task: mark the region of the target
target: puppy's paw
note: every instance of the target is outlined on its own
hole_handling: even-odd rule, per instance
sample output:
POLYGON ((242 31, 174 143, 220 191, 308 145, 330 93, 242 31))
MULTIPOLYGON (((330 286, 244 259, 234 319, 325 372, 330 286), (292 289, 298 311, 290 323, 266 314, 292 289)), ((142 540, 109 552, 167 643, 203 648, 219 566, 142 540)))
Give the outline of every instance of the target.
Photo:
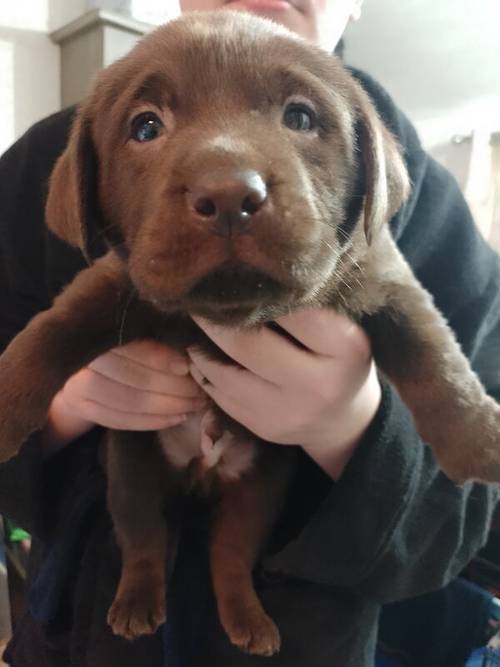
POLYGON ((260 606, 247 608, 234 604, 230 610, 226 610, 222 623, 225 630, 231 642, 243 651, 250 654, 269 657, 279 652, 281 645, 280 633, 276 625, 260 606))
POLYGON ((3 406, 3 401, 0 401, 0 463, 7 461, 17 454, 22 445, 36 428, 20 415, 19 411, 8 405, 3 406))
POLYGON ((114 633, 128 640, 133 640, 141 636, 154 634, 166 619, 165 595, 163 587, 157 592, 148 594, 135 591, 117 596, 109 610, 107 620, 114 633))
POLYGON ((15 456, 23 444, 33 432, 42 428, 46 421, 50 403, 54 394, 45 387, 34 382, 25 371, 19 370, 19 377, 4 372, 4 361, 3 357, 0 361, 0 462, 4 462, 15 456))
POLYGON ((439 465, 444 472, 451 480, 460 484, 469 481, 477 481, 487 483, 500 483, 500 441, 498 448, 493 450, 488 449, 484 449, 479 445, 475 448, 464 446, 459 456, 453 456, 448 452, 436 456, 439 465))

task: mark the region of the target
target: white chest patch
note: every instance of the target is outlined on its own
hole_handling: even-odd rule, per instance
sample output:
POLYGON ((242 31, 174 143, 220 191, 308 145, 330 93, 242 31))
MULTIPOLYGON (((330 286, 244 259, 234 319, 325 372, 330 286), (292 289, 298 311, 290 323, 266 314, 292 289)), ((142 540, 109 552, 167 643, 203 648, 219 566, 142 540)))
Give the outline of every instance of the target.
POLYGON ((182 424, 159 432, 158 436, 163 452, 167 459, 175 468, 186 469, 193 460, 198 459, 206 470, 214 469, 222 479, 235 480, 252 467, 256 454, 256 442, 251 437, 245 438, 235 436, 228 431, 218 432, 216 426, 216 421, 212 411, 208 410, 204 413, 196 413, 188 416, 187 420, 182 424))

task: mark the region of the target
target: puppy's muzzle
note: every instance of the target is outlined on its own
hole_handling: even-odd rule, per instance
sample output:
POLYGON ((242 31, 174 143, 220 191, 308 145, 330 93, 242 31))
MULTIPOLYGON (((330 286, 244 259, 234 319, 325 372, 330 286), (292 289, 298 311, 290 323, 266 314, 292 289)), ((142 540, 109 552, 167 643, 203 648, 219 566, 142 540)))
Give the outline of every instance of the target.
POLYGON ((202 225, 216 235, 226 238, 231 238, 248 232, 257 219, 259 212, 268 204, 268 190, 266 184, 260 174, 254 170, 220 169, 219 170, 199 176, 192 185, 187 188, 186 195, 189 214, 195 223, 202 225))

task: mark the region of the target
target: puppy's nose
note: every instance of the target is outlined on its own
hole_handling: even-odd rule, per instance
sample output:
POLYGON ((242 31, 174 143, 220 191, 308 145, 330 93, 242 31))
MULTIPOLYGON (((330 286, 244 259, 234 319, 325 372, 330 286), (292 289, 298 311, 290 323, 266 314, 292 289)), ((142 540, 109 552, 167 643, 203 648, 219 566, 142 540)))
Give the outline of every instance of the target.
POLYGON ((245 233, 255 220, 255 215, 260 211, 267 201, 267 187, 260 174, 252 170, 218 170, 210 174, 205 174, 189 187, 186 194, 189 210, 196 221, 206 224, 213 233, 228 238, 245 233))

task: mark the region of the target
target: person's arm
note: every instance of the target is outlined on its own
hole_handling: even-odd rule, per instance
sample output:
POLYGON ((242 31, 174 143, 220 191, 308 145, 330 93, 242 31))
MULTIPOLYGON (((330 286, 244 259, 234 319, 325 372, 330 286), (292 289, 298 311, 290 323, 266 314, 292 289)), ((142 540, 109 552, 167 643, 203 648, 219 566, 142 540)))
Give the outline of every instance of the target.
MULTIPOLYGON (((297 577, 324 584, 350 587, 381 602, 413 596, 446 584, 466 565, 487 539, 492 512, 497 500, 497 487, 471 483, 459 486, 452 482, 437 468, 430 450, 419 438, 409 411, 390 386, 385 386, 380 409, 337 483, 331 485, 318 507, 307 519, 296 539, 288 544, 283 551, 267 561, 267 567, 297 577)), ((448 318, 462 346, 493 396, 500 397, 500 358, 494 353, 500 338, 500 260, 480 237, 457 185, 445 170, 422 156, 414 156, 420 167, 421 179, 416 178, 413 197, 407 208, 410 218, 402 221, 398 241, 422 282, 434 295, 438 306, 448 318)))
MULTIPOLYGON (((71 110, 45 120, 33 127, 0 158, 0 352, 5 348, 15 334, 22 329, 35 313, 49 306, 53 295, 80 267, 78 255, 74 250, 67 249, 50 235, 43 222, 43 212, 48 178, 53 164, 64 147, 72 115, 71 110), (50 269, 57 263, 57 271, 50 269), (54 253, 61 245, 61 252, 54 253)), ((35 433, 23 446, 18 456, 0 466, 0 511, 34 534, 41 533, 45 525, 43 510, 45 468, 39 436, 35 433)))

